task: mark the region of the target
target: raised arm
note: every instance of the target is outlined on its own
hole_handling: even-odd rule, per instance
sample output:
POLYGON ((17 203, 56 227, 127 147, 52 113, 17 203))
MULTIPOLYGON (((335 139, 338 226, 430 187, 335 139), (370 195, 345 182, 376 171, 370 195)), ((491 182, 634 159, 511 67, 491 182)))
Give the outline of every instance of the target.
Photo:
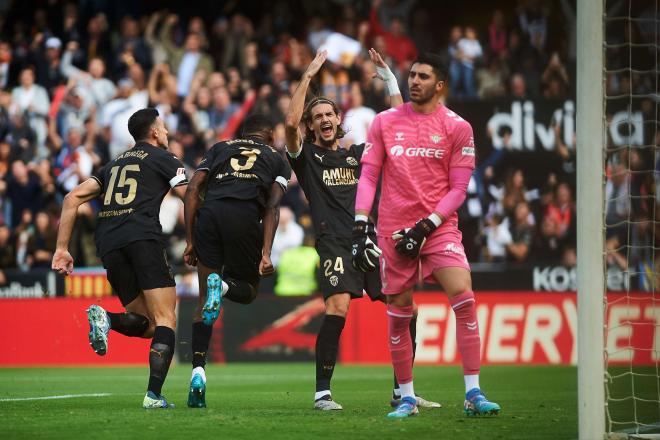
POLYGON ((373 76, 385 82, 386 88, 390 97, 390 107, 394 107, 403 104, 403 99, 398 86, 397 80, 388 65, 384 61, 379 53, 373 48, 369 48, 369 54, 371 61, 374 63, 377 73, 373 76))
POLYGON ((68 250, 68 247, 77 214, 78 207, 101 194, 101 187, 98 181, 94 178, 90 178, 77 186, 64 197, 63 205, 58 229, 56 250, 53 256, 52 265, 52 269, 65 276, 69 274, 73 271, 73 259, 68 250))
POLYGON ((302 119, 307 91, 311 80, 318 72, 328 56, 326 51, 319 52, 303 74, 298 85, 292 97, 287 114, 285 124, 286 147, 289 153, 294 155, 297 154, 301 147, 301 138, 299 126, 302 119))
POLYGON ((184 199, 184 216, 186 236, 186 248, 183 255, 184 262, 192 266, 197 265, 197 258, 194 252, 193 232, 195 216, 199 206, 201 190, 204 186, 208 177, 209 172, 205 170, 197 170, 188 184, 184 199))

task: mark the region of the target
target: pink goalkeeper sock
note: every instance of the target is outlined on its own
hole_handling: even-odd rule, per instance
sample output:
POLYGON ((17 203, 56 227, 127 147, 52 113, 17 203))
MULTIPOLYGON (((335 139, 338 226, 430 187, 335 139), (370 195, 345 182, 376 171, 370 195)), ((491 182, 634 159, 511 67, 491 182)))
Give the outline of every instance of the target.
POLYGON ((465 375, 474 375, 479 374, 480 368, 480 339, 477 318, 474 293, 470 290, 449 299, 451 305, 455 313, 456 321, 456 336, 458 348, 461 354, 464 372, 465 375))
POLYGON ((394 372, 399 384, 407 384, 413 381, 412 367, 413 361, 413 350, 409 327, 410 321, 413 315, 413 306, 400 307, 392 305, 387 305, 388 325, 388 338, 394 372))

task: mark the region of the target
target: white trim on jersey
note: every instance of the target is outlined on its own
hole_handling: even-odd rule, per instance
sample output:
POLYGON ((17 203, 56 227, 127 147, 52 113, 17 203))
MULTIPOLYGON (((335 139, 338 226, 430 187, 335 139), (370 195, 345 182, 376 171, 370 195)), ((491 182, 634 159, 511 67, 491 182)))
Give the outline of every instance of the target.
POLYGON ((303 150, 303 142, 301 141, 299 150, 295 153, 291 153, 287 148, 287 153, 291 158, 295 159, 299 157, 303 150))
POLYGON ((172 188, 176 186, 185 180, 186 180, 186 176, 184 172, 183 174, 178 174, 171 179, 170 178, 169 184, 172 188))
POLYGON ((277 176, 275 180, 278 183, 283 187, 284 191, 286 191, 288 187, 288 182, 286 178, 282 176, 277 176))

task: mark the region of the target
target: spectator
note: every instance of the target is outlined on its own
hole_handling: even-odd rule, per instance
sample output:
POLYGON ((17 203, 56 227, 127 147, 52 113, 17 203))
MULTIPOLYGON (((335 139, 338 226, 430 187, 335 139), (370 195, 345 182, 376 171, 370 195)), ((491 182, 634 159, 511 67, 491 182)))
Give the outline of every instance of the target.
POLYGON ((281 255, 288 249, 297 247, 303 245, 304 235, 304 230, 296 221, 292 210, 284 205, 280 209, 279 225, 274 240, 272 248, 271 259, 273 266, 277 268, 281 255))
POLYGON ((0 285, 6 284, 6 275, 3 269, 11 269, 16 267, 16 246, 15 239, 10 228, 6 225, 2 224, 0 227, 0 285))
POLYGON ((506 81, 508 74, 500 58, 493 56, 491 56, 488 62, 487 68, 482 68, 477 71, 478 96, 481 98, 495 98, 504 97, 506 94, 506 81))
POLYGON ((64 83, 65 79, 61 71, 61 61, 60 61, 62 42, 59 38, 52 36, 46 39, 42 49, 41 45, 44 37, 42 34, 38 34, 35 38, 32 45, 30 57, 31 64, 35 66, 36 82, 42 86, 48 91, 49 97, 52 98, 56 87, 64 83))
POLYGON ((493 13, 491 20, 488 27, 488 48, 491 54, 495 58, 500 58, 506 54, 508 38, 504 20, 504 13, 499 9, 495 9, 493 13))
POLYGON ((548 22, 546 6, 539 0, 527 0, 525 5, 519 6, 518 11, 518 15, 519 25, 531 44, 539 50, 543 51, 545 47, 548 31, 548 22))
POLYGON ((24 211, 34 214, 42 208, 42 188, 38 176, 34 173, 29 171, 24 162, 20 160, 17 160, 12 163, 10 175, 6 177, 6 195, 11 203, 11 213, 9 226, 15 226, 20 224, 24 211))
POLYGON ((370 23, 372 30, 374 36, 383 36, 385 43, 385 51, 379 53, 384 53, 392 57, 397 68, 402 71, 407 71, 411 63, 417 56, 417 49, 413 41, 406 33, 404 20, 399 16, 395 16, 391 17, 390 25, 386 29, 380 22, 378 16, 378 9, 381 2, 377 0, 373 4, 370 15, 370 23))
POLYGON ((534 238, 534 221, 528 203, 523 201, 515 205, 513 220, 511 223, 511 242, 507 247, 507 252, 511 260, 515 262, 522 262, 526 261, 531 249, 534 238))
POLYGON ((144 38, 140 34, 140 29, 138 21, 129 15, 122 18, 120 26, 120 39, 115 52, 117 54, 114 62, 116 75, 120 77, 126 75, 126 70, 136 62, 145 70, 150 70, 152 65, 151 50, 144 38))
POLYGON ((19 65, 13 60, 12 47, 7 41, 0 41, 0 89, 7 90, 17 85, 19 65))
POLYGON ((567 183, 563 182, 557 185, 553 202, 547 208, 545 215, 547 217, 551 217, 556 227, 556 234, 558 239, 573 242, 575 241, 576 216, 575 208, 573 201, 571 189, 567 183))
POLYGON ((173 26, 178 22, 179 18, 176 14, 172 14, 167 17, 161 30, 159 39, 165 48, 168 54, 168 58, 172 72, 176 74, 177 80, 177 95, 184 98, 189 92, 195 72, 204 71, 208 74, 213 70, 213 62, 210 56, 202 52, 202 37, 198 34, 194 33, 190 33, 186 36, 184 47, 180 48, 174 45, 171 41, 171 31, 173 26))
POLYGON ((48 153, 45 144, 47 133, 46 117, 47 117, 50 105, 50 100, 46 91, 43 87, 35 83, 35 74, 33 68, 29 67, 21 71, 19 80, 21 84, 12 90, 12 113, 16 115, 21 114, 26 116, 30 126, 34 130, 36 137, 37 153, 38 157, 48 157, 48 153))
POLYGON ((35 221, 34 233, 29 237, 27 245, 27 261, 30 267, 35 268, 50 268, 52 257, 56 247, 57 234, 51 224, 50 216, 45 211, 41 211, 36 214, 35 221))
POLYGON ((486 246, 484 257, 487 262, 503 262, 506 260, 507 248, 512 242, 512 237, 509 228, 508 222, 499 214, 492 214, 487 220, 487 224, 484 228, 483 232, 485 236, 486 246))
POLYGON ((512 99, 517 100, 524 100, 528 99, 527 91, 527 87, 525 79, 522 74, 516 73, 511 76, 509 84, 510 94, 512 99))
POLYGON ((358 82, 351 83, 351 97, 350 108, 345 114, 343 125, 347 134, 342 140, 342 144, 347 148, 353 144, 361 144, 366 142, 368 130, 372 122, 376 115, 375 111, 363 105, 363 96, 358 82))
POLYGON ((74 55, 79 46, 77 42, 69 42, 62 58, 61 68, 62 72, 67 79, 73 80, 90 104, 98 108, 100 108, 116 96, 117 89, 113 82, 105 77, 106 67, 103 58, 97 57, 90 58, 87 71, 79 69, 73 65, 73 61, 74 55))

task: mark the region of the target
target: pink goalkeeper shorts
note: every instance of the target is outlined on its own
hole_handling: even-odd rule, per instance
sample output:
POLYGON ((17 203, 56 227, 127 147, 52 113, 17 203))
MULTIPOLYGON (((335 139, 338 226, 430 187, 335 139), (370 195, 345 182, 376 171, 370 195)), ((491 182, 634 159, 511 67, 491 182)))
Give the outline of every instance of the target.
POLYGON ((418 259, 412 260, 398 253, 395 249, 395 243, 391 236, 378 235, 378 245, 383 252, 380 258, 380 268, 383 294, 397 294, 405 291, 413 287, 419 279, 419 271, 421 267, 421 276, 426 283, 437 283, 432 275, 434 270, 447 267, 459 267, 471 270, 461 242, 462 234, 457 228, 444 231, 439 230, 432 234, 422 248, 418 259))

